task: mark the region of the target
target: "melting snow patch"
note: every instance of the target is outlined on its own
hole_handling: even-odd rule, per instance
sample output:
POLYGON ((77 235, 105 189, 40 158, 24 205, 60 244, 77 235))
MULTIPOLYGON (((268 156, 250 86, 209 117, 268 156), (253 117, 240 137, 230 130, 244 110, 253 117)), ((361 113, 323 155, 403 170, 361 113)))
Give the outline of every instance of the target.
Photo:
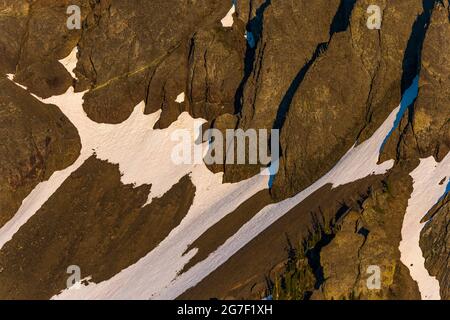
POLYGON ((439 283, 435 277, 430 276, 425 266, 425 261, 419 243, 420 239, 420 235, 425 223, 421 223, 422 219, 435 204, 441 199, 442 195, 446 193, 446 187, 450 180, 447 176, 450 171, 450 153, 438 164, 432 156, 426 159, 421 159, 420 165, 410 174, 413 179, 413 191, 409 200, 408 205, 404 219, 401 233, 402 237, 399 248, 401 253, 401 260, 403 264, 409 268, 411 276, 418 284, 422 299, 427 300, 436 300, 440 299, 440 290, 439 283), (441 183, 445 177, 447 183, 441 183))
POLYGON ((179 94, 176 99, 175 102, 180 103, 184 102, 185 100, 185 93, 183 92, 179 94))
POLYGON ((232 27, 234 22, 233 17, 234 12, 235 14, 235 4, 233 4, 231 8, 227 14, 221 21, 223 27, 232 27))
POLYGON ((76 69, 77 61, 77 57, 78 49, 76 46, 67 57, 63 59, 59 60, 59 61, 66 69, 71 75, 74 79, 78 80, 74 72, 75 67, 76 69))

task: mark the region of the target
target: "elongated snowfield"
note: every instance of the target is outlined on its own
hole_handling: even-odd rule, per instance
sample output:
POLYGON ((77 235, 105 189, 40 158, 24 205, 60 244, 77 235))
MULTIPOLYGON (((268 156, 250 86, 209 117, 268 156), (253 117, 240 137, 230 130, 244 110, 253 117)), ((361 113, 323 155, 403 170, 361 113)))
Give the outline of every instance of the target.
MULTIPOLYGON (((112 278, 99 284, 90 284, 78 290, 65 290, 54 299, 174 299, 189 288, 194 286, 231 257, 236 252, 264 230, 311 194, 327 184, 331 184, 335 187, 375 174, 383 174, 393 166, 393 160, 378 165, 379 151, 386 136, 392 128, 400 108, 398 106, 389 117, 370 139, 358 146, 351 149, 332 170, 311 186, 296 196, 279 203, 267 206, 248 222, 234 235, 206 259, 179 276, 177 272, 195 255, 197 250, 193 249, 184 256, 182 254, 189 244, 193 242, 200 234, 200 229, 207 230, 204 219, 218 221, 225 216, 225 212, 230 212, 230 207, 237 207, 246 196, 241 193, 248 193, 247 187, 252 186, 254 182, 241 182, 239 187, 232 191, 222 192, 218 190, 217 201, 214 205, 208 204, 208 199, 203 196, 198 203, 196 198, 187 218, 154 250, 135 264, 123 270, 112 278)), ((267 181, 258 181, 258 185, 263 184, 267 181)), ((265 188, 261 185, 259 189, 265 188)))
POLYGON ((427 300, 436 300, 440 299, 440 288, 439 283, 435 277, 430 276, 425 266, 425 260, 419 244, 421 232, 425 224, 420 222, 428 212, 439 200, 444 194, 450 178, 450 153, 438 164, 433 157, 422 159, 419 166, 410 174, 413 179, 413 191, 409 200, 401 232, 402 238, 399 247, 403 264, 409 268, 411 276, 418 284, 422 299, 427 300))

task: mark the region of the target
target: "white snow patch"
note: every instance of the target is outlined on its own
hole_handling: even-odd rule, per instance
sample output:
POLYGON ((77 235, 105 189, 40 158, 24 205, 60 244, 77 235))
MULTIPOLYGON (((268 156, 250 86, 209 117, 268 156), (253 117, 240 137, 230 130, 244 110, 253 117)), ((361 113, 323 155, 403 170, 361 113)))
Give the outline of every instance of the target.
POLYGON ((78 49, 79 48, 75 47, 74 48, 71 52, 66 58, 59 60, 59 61, 66 69, 71 75, 74 79, 78 80, 74 72, 75 67, 76 69, 77 61, 78 61, 77 58, 78 49))
POLYGON ((90 120, 82 108, 82 97, 85 93, 74 93, 72 87, 63 95, 43 100, 43 102, 59 105, 63 112, 77 128, 83 145, 88 150, 95 151, 98 158, 118 165, 122 174, 121 181, 125 184, 134 184, 138 186, 146 184, 152 184, 149 199, 162 196, 184 176, 192 171, 194 165, 174 165, 171 156, 171 151, 179 142, 171 140, 172 133, 176 130, 183 128, 190 129, 194 136, 194 128, 199 128, 204 121, 196 120, 192 118, 186 113, 181 114, 176 122, 172 123, 169 128, 162 130, 152 128, 160 117, 161 110, 149 115, 144 115, 145 102, 138 104, 128 119, 119 124, 100 124, 90 120))
POLYGON ((12 219, 5 224, 0 230, 0 250, 4 245, 4 244, 11 240, 13 236, 19 229, 23 225, 32 217, 37 210, 39 210, 52 194, 57 190, 70 174, 80 167, 87 157, 84 153, 76 162, 67 168, 61 171, 54 172, 49 180, 38 184, 32 192, 25 198, 17 212, 12 219))
POLYGON ((318 189, 327 184, 331 184, 335 187, 360 179, 373 174, 383 174, 394 165, 393 159, 378 166, 379 151, 385 138, 392 128, 400 107, 397 107, 391 114, 381 127, 377 130, 371 138, 360 145, 352 147, 332 170, 311 186, 294 197, 276 204, 272 204, 264 208, 221 246, 204 260, 181 275, 176 275, 196 253, 197 249, 190 250, 186 255, 182 256, 187 247, 214 223, 219 221, 230 211, 259 190, 263 190, 267 181, 260 176, 232 185, 218 185, 217 182, 204 186, 205 175, 194 172, 192 173, 194 184, 200 186, 188 215, 176 229, 154 250, 135 264, 123 270, 112 278, 98 284, 91 284, 75 292, 65 291, 52 298, 59 299, 173 299, 197 284, 260 233, 318 189))
POLYGON ((439 200, 443 195, 449 180, 448 174, 450 173, 450 153, 438 164, 433 157, 421 159, 420 164, 410 175, 413 179, 413 191, 409 200, 408 205, 404 219, 401 233, 402 237, 399 247, 401 254, 401 260, 403 264, 409 268, 411 276, 418 284, 422 299, 427 300, 440 300, 440 288, 439 283, 435 277, 430 276, 425 266, 425 261, 419 243, 420 239, 420 235, 425 223, 421 223, 422 219, 428 212, 439 200), (446 183, 441 183, 444 178, 446 183))
POLYGON ((235 14, 235 6, 233 3, 233 5, 227 14, 221 21, 223 27, 232 27, 234 22, 233 17, 234 12, 235 14))
POLYGON ((179 94, 176 99, 175 102, 180 103, 184 102, 185 100, 185 93, 183 92, 179 94))

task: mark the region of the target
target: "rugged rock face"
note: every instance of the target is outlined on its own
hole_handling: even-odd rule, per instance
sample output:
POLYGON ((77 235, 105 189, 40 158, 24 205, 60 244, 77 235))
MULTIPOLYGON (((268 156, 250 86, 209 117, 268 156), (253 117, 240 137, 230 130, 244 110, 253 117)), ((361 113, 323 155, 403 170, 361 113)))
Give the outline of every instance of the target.
POLYGON ((0 50, 4 66, 1 70, 10 73, 15 73, 15 81, 26 86, 34 93, 43 98, 64 93, 72 83, 72 77, 57 60, 66 57, 77 43, 81 32, 77 30, 69 30, 66 25, 67 16, 66 12, 68 5, 77 5, 81 7, 84 14, 88 11, 86 0, 67 1, 54 1, 50 0, 40 1, 17 1, 3 0, 1 4, 2 13, 0 19, 2 26, 2 35, 5 34, 1 41, 0 50))
MULTIPOLYGON (((164 135, 182 113, 207 120, 202 128, 231 129, 280 129, 280 169, 263 188, 234 205, 224 204, 228 211, 215 222, 218 198, 204 200, 204 193, 224 182, 222 197, 231 203, 240 197, 236 183, 259 174, 261 165, 208 164, 215 176, 187 174, 164 195, 147 203, 151 185, 123 185, 121 168, 93 156, 86 160, 0 249, 0 298, 49 298, 66 288, 67 266, 74 264, 95 283, 105 282, 142 259, 170 236, 173 230, 183 224, 189 234, 195 224, 207 226, 169 261, 157 265, 162 268, 176 268, 177 277, 161 287, 168 290, 187 274, 190 278, 179 298, 226 298, 259 299, 271 295, 276 299, 420 299, 419 287, 400 260, 399 246, 403 220, 414 187, 410 174, 423 158, 432 156, 441 163, 450 151, 449 105, 450 45, 442 40, 450 37, 450 6, 447 1, 429 0, 151 0, 0 0, 0 128, 3 138, 0 144, 0 241, 5 233, 2 227, 14 216, 23 200, 41 182, 73 163, 80 154, 81 142, 76 129, 57 106, 43 104, 37 99, 63 94, 73 85, 75 92, 84 92, 83 108, 93 127, 122 125, 140 101, 145 101, 145 114, 161 115, 153 128, 164 135), (400 110, 377 155, 380 163, 393 159, 386 174, 373 175, 338 186, 325 185, 311 193, 280 216, 264 210, 305 190, 336 165, 351 147, 366 142, 400 104, 400 110), (226 243, 239 244, 233 237, 241 231, 260 231, 213 271, 190 277, 212 255, 225 256, 226 243), (78 5, 81 10, 81 29, 69 30, 66 25, 68 5, 78 5), (382 29, 372 30, 367 27, 369 5, 381 7, 382 29), (371 290, 367 285, 369 266, 378 266, 381 271, 381 290, 371 290), (78 48, 75 78, 59 61, 78 48), (233 4, 232 27, 220 24, 233 4), (11 73, 24 90, 7 79, 11 73), (188 211, 199 202, 201 210, 188 211), (257 229, 267 221, 271 223, 263 230, 257 229)), ((429 273, 439 279, 442 299, 449 299, 449 197, 444 195, 426 217, 420 243, 429 273)), ((162 150, 143 150, 140 158, 154 160, 162 150)))
POLYGON ((293 96, 291 106, 287 108, 286 121, 283 126, 281 138, 282 158, 280 172, 275 180, 273 193, 278 196, 295 194, 309 185, 329 170, 350 148, 356 141, 361 142, 371 135, 380 125, 393 109, 397 107, 401 96, 402 66, 411 30, 420 8, 420 0, 407 3, 403 1, 383 1, 378 3, 383 9, 383 27, 379 30, 369 30, 366 25, 367 18, 366 9, 373 2, 367 1, 357 1, 352 9, 352 5, 340 6, 347 18, 348 22, 337 16, 339 23, 331 25, 329 42, 324 43, 316 52, 316 56, 310 61, 311 66, 301 82, 300 86, 293 96))
POLYGON ((411 178, 402 174, 398 169, 383 182, 383 187, 372 191, 369 198, 362 205, 360 212, 350 211, 342 220, 335 236, 328 245, 322 248, 320 255, 320 261, 323 268, 323 274, 324 282, 318 291, 313 294, 312 299, 420 299, 417 286, 409 277, 409 270, 399 261, 400 253, 398 249, 403 216, 407 206, 407 200, 411 190, 411 178), (380 288, 370 288, 367 284, 374 266, 380 269, 380 288))
POLYGON ((420 93, 414 108, 414 114, 412 124, 414 135, 421 159, 432 155, 440 162, 450 150, 450 120, 449 115, 450 106, 449 89, 448 89, 450 73, 450 44, 441 40, 450 36, 450 25, 448 7, 447 1, 444 6, 438 6, 433 13, 430 25, 425 38, 421 63, 420 84, 420 93))
MULTIPOLYGON (((220 36, 214 41, 214 33, 211 29, 225 16, 231 5, 225 1, 172 1, 160 0, 148 2, 107 0, 96 3, 84 23, 82 36, 79 43, 80 52, 79 61, 76 72, 80 79, 76 90, 91 89, 85 97, 84 108, 90 118, 98 122, 119 123, 127 118, 137 103, 145 99, 150 102, 148 111, 161 108, 166 109, 168 119, 161 122, 163 126, 174 118, 173 104, 179 93, 185 90, 187 78, 190 46, 195 44, 206 47, 212 46, 211 60, 220 59, 221 55, 214 57, 226 37, 224 46, 233 51, 235 46, 231 32, 220 40, 220 36)), ((194 84, 195 98, 190 97, 188 101, 198 101, 197 95, 212 86, 205 82, 198 93, 194 84)), ((207 67, 204 56, 194 56, 195 63, 207 67)), ((229 65, 225 64, 221 67, 240 72, 234 69, 240 62, 229 65)), ((222 80, 219 72, 214 81, 224 81, 229 79, 228 73, 222 80)), ((220 54, 232 60, 226 53, 220 50, 220 54)), ((212 101, 216 98, 213 91, 212 101)))
POLYGON ((241 128, 247 128, 268 129, 272 128, 277 116, 277 109, 284 96, 288 91, 297 73, 313 54, 318 44, 325 42, 329 39, 329 29, 339 5, 339 1, 299 1, 295 3, 278 0, 268 0, 258 4, 262 1, 249 1, 250 9, 257 8, 254 15, 250 15, 248 28, 255 39, 256 47, 248 49, 248 65, 247 75, 244 79, 243 97, 237 97, 238 111, 242 113, 241 128))
MULTIPOLYGON (((318 45, 329 40, 330 27, 339 5, 339 1, 299 1, 295 3, 280 0, 274 1, 269 0, 265 1, 249 1, 249 9, 247 9, 244 1, 241 7, 249 13, 248 31, 252 34, 255 42, 255 48, 248 47, 246 55, 246 67, 240 90, 236 92, 236 111, 240 116, 239 127, 245 130, 250 128, 259 129, 269 129, 278 126, 280 109, 285 108, 286 102, 295 91, 298 86, 297 74, 314 55, 318 45)), ((228 166, 225 171, 225 181, 238 181, 253 175, 257 172, 258 168, 235 166, 228 166)))
POLYGON ((81 147, 79 138, 76 129, 56 106, 43 104, 12 82, 6 79, 0 79, 0 129, 2 137, 0 144, 0 226, 4 225, 14 214, 18 209, 22 201, 32 190, 40 182, 48 179, 53 172, 63 169, 73 163, 78 156, 81 147))
POLYGON ((49 200, 0 252, 0 298, 19 299, 48 299, 66 288, 67 268, 72 265, 80 266, 82 279, 88 277, 96 283, 109 279, 125 267, 134 263, 155 247, 184 217, 192 201, 195 189, 188 177, 183 178, 168 194, 145 206, 150 186, 142 186, 135 188, 131 185, 123 185, 120 181, 120 174, 118 167, 91 157, 75 172, 69 177, 61 187, 49 200))
POLYGON ((234 114, 234 101, 235 95, 240 83, 244 69, 244 57, 246 45, 243 28, 238 28, 227 30, 220 26, 208 32, 199 32, 191 39, 189 61, 189 77, 187 91, 189 94, 189 105, 191 110, 191 114, 195 117, 202 117, 210 121, 225 113, 234 114), (229 72, 230 68, 233 72, 229 72))

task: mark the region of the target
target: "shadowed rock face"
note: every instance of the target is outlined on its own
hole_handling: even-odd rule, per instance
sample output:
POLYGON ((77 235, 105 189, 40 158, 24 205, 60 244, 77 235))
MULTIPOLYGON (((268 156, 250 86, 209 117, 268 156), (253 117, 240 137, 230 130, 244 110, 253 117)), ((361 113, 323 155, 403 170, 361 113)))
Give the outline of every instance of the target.
POLYGON ((43 104, 12 82, 3 78, 0 82, 0 131, 2 138, 0 142, 0 227, 4 225, 14 214, 18 209, 22 201, 38 183, 48 179, 53 172, 64 169, 75 161, 79 154, 81 146, 77 130, 61 112, 56 106, 43 104))
POLYGON ((244 81, 244 88, 241 100, 236 102, 242 115, 240 126, 244 128, 264 128, 269 129, 273 127, 279 105, 289 88, 297 73, 313 54, 318 44, 328 41, 330 26, 339 5, 339 0, 327 1, 322 0, 316 1, 300 1, 294 2, 275 0, 250 1, 250 10, 256 9, 254 16, 250 15, 248 27, 253 34, 257 42, 255 52, 248 52, 253 57, 248 63, 248 76, 244 81))
POLYGON ((183 178, 162 198, 154 199, 150 205, 142 206, 146 203, 150 187, 146 185, 135 188, 131 185, 123 185, 120 181, 120 173, 117 166, 99 160, 92 156, 76 171, 72 174, 49 200, 0 252, 0 298, 19 299, 48 299, 66 288, 67 268, 71 265, 80 266, 82 278, 91 276, 93 282, 97 283, 109 279, 125 268, 135 263, 155 247, 181 222, 190 206, 195 192, 195 188, 188 177, 183 178))
POLYGON ((84 108, 90 118, 98 122, 119 123, 127 118, 136 104, 145 99, 149 102, 148 112, 162 108, 165 112, 160 125, 167 126, 179 113, 174 102, 178 94, 186 89, 188 73, 195 73, 195 81, 210 78, 200 86, 194 83, 189 101, 200 103, 199 94, 212 87, 211 77, 200 73, 206 73, 208 66, 213 67, 221 60, 221 68, 227 72, 219 72, 219 66, 211 72, 217 72, 214 80, 224 83, 229 87, 213 89, 209 96, 201 97, 206 104, 210 101, 218 105, 221 101, 214 90, 231 88, 224 102, 231 103, 235 89, 229 79, 233 77, 232 69, 238 75, 241 63, 239 48, 244 40, 234 43, 233 31, 224 36, 221 30, 213 30, 231 7, 231 2, 214 0, 188 1, 168 0, 145 1, 122 1, 106 0, 94 5, 83 26, 83 32, 79 45, 80 50, 79 63, 76 71, 80 79, 76 90, 92 89, 85 97, 84 108), (201 53, 209 48, 208 55, 201 53), (195 70, 201 65, 205 70, 195 70))

